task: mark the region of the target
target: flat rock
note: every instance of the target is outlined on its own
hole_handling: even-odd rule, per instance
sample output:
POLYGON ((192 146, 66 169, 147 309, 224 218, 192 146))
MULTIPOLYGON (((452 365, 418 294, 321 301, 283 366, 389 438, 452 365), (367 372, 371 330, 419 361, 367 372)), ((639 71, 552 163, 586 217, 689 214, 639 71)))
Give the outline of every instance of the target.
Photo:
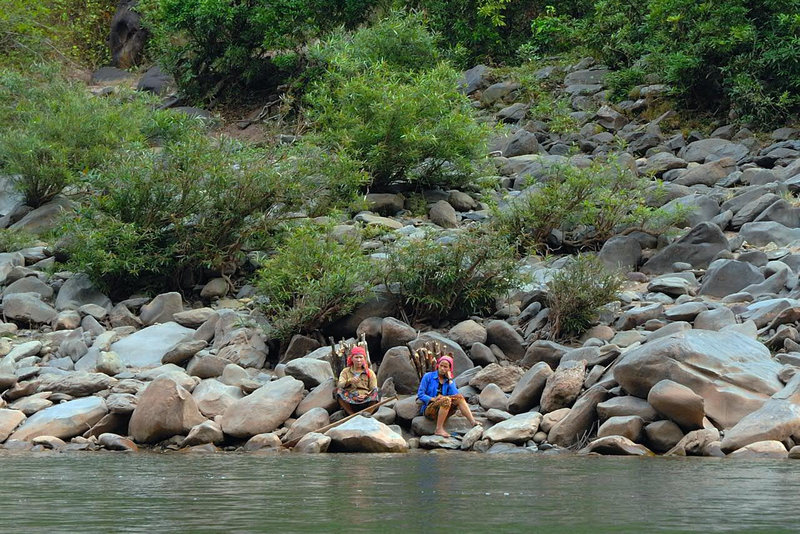
POLYGON ((167 322, 162 324, 151 326, 134 333, 114 343, 110 348, 118 354, 125 365, 131 367, 155 367, 160 366, 165 355, 179 343, 188 338, 194 331, 173 322, 167 322))
POLYGON ((110 299, 96 288, 87 275, 79 273, 70 277, 59 290, 58 295, 56 299, 55 306, 59 311, 70 309, 76 310, 86 304, 95 304, 107 309, 111 309, 111 303, 110 299))
POLYGON ((6 318, 21 321, 26 321, 32 323, 49 323, 53 321, 57 315, 57 311, 48 304, 41 300, 41 295, 38 293, 14 293, 3 296, 3 313, 6 318))
POLYGON ((9 439, 28 441, 35 437, 48 435, 57 437, 61 439, 69 439, 84 432, 98 421, 108 412, 104 399, 97 397, 87 397, 66 402, 52 406, 35 414, 29 418, 11 435, 9 439))
POLYGON ((142 323, 148 326, 158 323, 168 323, 173 321, 173 314, 183 311, 183 303, 181 295, 176 292, 171 292, 157 295, 150 303, 143 306, 140 311, 140 319, 142 323))
POLYGON ((592 441, 589 445, 579 452, 583 454, 594 452, 605 455, 619 455, 642 456, 654 456, 654 453, 644 446, 636 443, 623 436, 605 436, 592 441))
POLYGON ((674 262, 685 262, 695 267, 707 267, 712 259, 720 252, 728 249, 728 241, 717 225, 705 222, 695 226, 682 238, 666 247, 657 253, 642 266, 642 272, 656 274, 671 272, 674 262))
POLYGON ((13 409, 0 409, 0 443, 4 442, 11 434, 26 418, 25 414, 21 411, 13 409))

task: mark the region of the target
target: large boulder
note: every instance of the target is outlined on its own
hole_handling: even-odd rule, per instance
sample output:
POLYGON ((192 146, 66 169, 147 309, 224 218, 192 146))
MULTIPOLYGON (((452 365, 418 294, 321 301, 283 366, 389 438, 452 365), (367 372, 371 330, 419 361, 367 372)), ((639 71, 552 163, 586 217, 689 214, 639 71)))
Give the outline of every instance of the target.
POLYGON ((117 379, 110 377, 103 373, 96 373, 77 372, 64 375, 43 375, 40 387, 40 391, 49 391, 66 394, 75 397, 84 397, 111 388, 118 382, 117 379))
POLYGON ((240 387, 225 384, 215 379, 211 378, 202 381, 195 387, 192 393, 199 410, 206 417, 213 418, 224 413, 224 411, 244 396, 240 387))
POLYGON ((336 452, 372 452, 376 453, 407 452, 408 446, 405 440, 386 425, 372 418, 367 418, 359 415, 325 433, 331 440, 329 450, 336 452))
POLYGON ((3 306, 3 313, 6 318, 10 319, 32 323, 50 323, 57 315, 57 311, 48 304, 41 300, 41 294, 34 292, 16 293, 6 294, 3 298, 2 302, 3 306))
POLYGON ((12 432, 16 428, 27 418, 22 411, 14 409, 0 409, 0 443, 4 442, 12 432))
POLYGON ((112 344, 111 350, 115 352, 126 366, 135 367, 156 367, 162 365, 162 359, 177 345, 189 337, 195 331, 184 327, 174 322, 167 322, 145 328, 112 344))
POLYGON ((185 435, 195 426, 207 420, 200 412, 194 399, 190 393, 169 377, 162 376, 155 379, 140 395, 136 408, 131 416, 129 427, 129 433, 136 442, 143 443, 157 442, 175 435, 185 435))
POLYGON ((298 440, 310 432, 316 431, 324 427, 329 424, 330 420, 328 412, 323 408, 313 408, 296 420, 290 427, 283 439, 283 443, 289 443, 293 441, 298 440))
POLYGON ((86 304, 95 304, 107 309, 111 309, 111 300, 105 295, 97 289, 86 274, 79 273, 74 275, 67 280, 60 289, 55 303, 56 307, 59 311, 69 309, 76 310, 86 304))
POLYGON ((578 396, 584 384, 586 369, 586 363, 584 360, 576 361, 575 360, 562 363, 551 376, 549 376, 541 396, 541 409, 544 414, 562 408, 571 406, 578 396))
POLYGON ((667 379, 659 382, 652 387, 648 395, 647 402, 658 412, 668 419, 673 421, 686 431, 696 430, 703 428, 704 408, 704 399, 687 387, 667 379))
POLYGON ((497 442, 524 443, 532 439, 538 430, 542 419, 542 414, 538 412, 529 412, 516 415, 506 420, 496 424, 483 432, 483 439, 488 439, 493 442, 497 442))
POLYGON ((672 266, 675 262, 685 262, 695 267, 707 267, 709 263, 719 252, 729 249, 728 241, 717 225, 709 222, 703 222, 692 228, 685 236, 661 250, 646 262, 642 267, 642 272, 656 274, 660 274, 673 271, 672 266))
POLYGON ((302 395, 304 387, 302 382, 290 376, 286 376, 265 385, 246 397, 238 401, 227 409, 222 416, 221 425, 225 434, 239 438, 251 437, 257 434, 272 432, 285 422, 292 414, 302 399, 302 395))
POLYGON ((63 439, 68 439, 81 434, 100 420, 108 412, 104 399, 97 397, 87 397, 80 399, 74 400, 52 406, 36 413, 26 420, 8 439, 28 441, 38 436, 53 436, 63 439))
POLYGON ((800 375, 795 375, 783 389, 776 393, 758 409, 747 415, 726 432, 721 444, 722 450, 726 452, 734 451, 752 443, 768 440, 775 440, 782 441, 791 436, 800 434, 800 375))
POLYGON ((756 284, 764 281, 764 275, 754 266, 747 262, 724 259, 720 259, 713 262, 703 277, 703 281, 698 294, 719 297, 723 297, 737 292, 751 284, 756 284))
POLYGON ((602 385, 598 384, 588 389, 576 402, 567 415, 558 421, 550 430, 548 434, 548 441, 556 445, 567 447, 579 442, 591 429, 597 419, 596 407, 601 402, 605 401, 610 393, 602 385))
POLYGON ((496 384, 502 391, 507 393, 512 392, 523 376, 523 371, 520 367, 512 366, 503 367, 498 364, 494 363, 477 372, 469 381, 469 385, 479 390, 483 390, 488 384, 496 384))
POLYGON ((311 389, 334 377, 333 371, 329 362, 317 359, 304 357, 293 359, 286 364, 285 371, 286 375, 291 376, 303 382, 306 388, 311 389))
POLYGON ((508 400, 508 410, 513 414, 517 414, 525 412, 536 406, 539 402, 546 383, 548 379, 553 373, 550 367, 544 362, 538 362, 525 373, 515 386, 508 400))
POLYGON ((489 323, 486 328, 487 336, 487 344, 497 345, 510 361, 518 361, 522 359, 525 354, 525 347, 523 347, 524 340, 508 322, 499 320, 494 320, 489 323))
POLYGON ((377 374, 379 388, 388 378, 392 378, 397 392, 401 394, 416 394, 420 381, 419 377, 416 370, 410 360, 410 352, 408 348, 404 347, 394 347, 385 354, 377 374))
POLYGON ((667 379, 684 385, 703 398, 706 415, 723 428, 730 428, 746 415, 761 407, 768 398, 783 387, 777 376, 782 365, 772 359, 768 348, 757 341, 737 332, 715 332, 695 329, 681 332, 649 342, 624 354, 614 368, 614 378, 629 393, 641 398, 646 398, 652 387, 662 380, 667 379))

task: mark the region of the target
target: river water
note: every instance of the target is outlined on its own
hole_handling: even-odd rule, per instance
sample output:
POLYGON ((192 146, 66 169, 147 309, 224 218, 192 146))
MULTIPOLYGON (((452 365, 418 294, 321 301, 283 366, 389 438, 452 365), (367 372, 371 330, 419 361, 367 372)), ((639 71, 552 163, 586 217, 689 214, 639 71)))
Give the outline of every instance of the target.
POLYGON ((797 516, 800 503, 800 461, 662 458, 547 456, 536 454, 486 455, 459 453, 413 453, 402 455, 298 455, 290 453, 249 454, 65 453, 0 453, 0 531, 5 532, 134 532, 381 532, 571 532, 796 532, 800 527, 797 516))

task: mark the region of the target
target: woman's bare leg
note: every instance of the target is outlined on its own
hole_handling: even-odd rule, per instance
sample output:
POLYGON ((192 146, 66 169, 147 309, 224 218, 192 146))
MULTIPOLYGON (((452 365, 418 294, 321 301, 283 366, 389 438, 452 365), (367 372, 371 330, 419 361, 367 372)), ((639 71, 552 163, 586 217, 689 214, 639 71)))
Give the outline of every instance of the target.
POLYGON ((463 397, 456 400, 456 405, 463 415, 467 418, 471 425, 475 426, 479 424, 475 419, 471 412, 471 411, 465 399, 463 397))
POLYGON ((439 407, 438 411, 436 429, 434 434, 444 437, 450 437, 449 433, 444 430, 444 425, 450 414, 450 409, 451 403, 450 399, 446 399, 446 401, 443 401, 439 407))

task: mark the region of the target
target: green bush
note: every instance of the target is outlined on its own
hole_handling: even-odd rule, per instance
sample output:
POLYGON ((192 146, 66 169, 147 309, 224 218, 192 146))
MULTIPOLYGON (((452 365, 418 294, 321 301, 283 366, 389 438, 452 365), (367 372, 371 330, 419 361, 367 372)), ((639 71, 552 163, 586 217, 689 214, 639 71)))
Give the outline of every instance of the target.
POLYGON ((647 188, 653 184, 649 179, 636 176, 631 170, 615 161, 605 163, 597 161, 587 169, 568 166, 552 166, 541 182, 524 191, 517 197, 510 200, 504 209, 496 209, 494 224, 498 233, 512 241, 520 252, 545 249, 548 237, 555 229, 563 233, 562 244, 567 250, 593 248, 627 227, 640 227, 647 230, 656 231, 673 223, 672 219, 661 211, 647 206, 647 188))
POLYGON ((497 297, 501 297, 519 281, 519 277, 513 251, 503 240, 492 234, 477 231, 461 235, 449 244, 444 244, 430 237, 401 244, 390 251, 383 275, 386 284, 396 295, 410 321, 437 321, 449 318, 462 318, 471 314, 491 311, 497 297))
POLYGON ((27 232, 7 229, 0 229, 0 253, 9 252, 15 252, 22 249, 34 246, 38 241, 35 236, 27 232))
POLYGON ((245 88, 263 88, 276 83, 281 74, 272 59, 276 54, 293 53, 315 38, 341 25, 352 28, 369 16, 374 0, 283 0, 267 2, 235 2, 231 0, 142 0, 138 6, 144 15, 145 23, 153 35, 154 47, 159 60, 174 74, 182 92, 196 98, 211 98, 245 88))
MULTIPOLYGON (((472 67, 477 62, 497 62, 512 61, 518 48, 530 40, 531 34, 531 22, 546 11, 546 3, 532 0, 411 0, 408 5, 424 13, 432 29, 441 35, 443 40, 453 53, 459 67, 465 68, 472 67)), ((560 7, 569 13, 579 13, 586 9, 584 5, 590 2, 579 1, 563 3, 560 7)))
POLYGON ((340 34, 323 45, 314 55, 325 66, 326 74, 314 82, 306 96, 307 114, 315 129, 310 141, 333 151, 338 151, 361 163, 370 176, 372 189, 381 190, 398 183, 411 184, 417 187, 456 187, 471 179, 474 160, 483 156, 487 129, 474 121, 469 100, 457 90, 458 73, 446 63, 438 61, 433 38, 422 25, 418 17, 395 15, 371 28, 358 31, 351 37, 340 34), (405 56, 408 50, 415 61, 409 62, 405 56))
POLYGON ((616 295, 622 286, 622 277, 617 273, 609 272, 598 258, 592 255, 579 255, 563 269, 557 271, 548 285, 549 325, 549 336, 554 339, 577 336, 587 330, 596 319, 602 306, 616 299, 616 295))
POLYGON ((720 109, 731 108, 746 120, 754 119, 767 124, 784 120, 800 108, 800 61, 797 52, 800 43, 800 0, 758 0, 754 2, 739 0, 698 3, 685 0, 653 0, 639 4, 614 0, 596 2, 594 15, 585 21, 583 34, 587 44, 599 58, 615 68, 635 67, 659 76, 663 82, 670 84, 684 105, 691 108, 720 109))
POLYGON ((336 242, 327 235, 328 228, 305 225, 294 228, 273 254, 264 261, 257 273, 256 282, 257 291, 263 299, 262 307, 274 329, 273 333, 278 339, 287 340, 295 333, 311 333, 346 315, 367 298, 374 279, 374 269, 369 258, 363 255, 357 242, 353 241, 336 242))
POLYGON ((27 89, 23 95, 10 95, 19 80, 13 75, 0 76, 0 116, 11 120, 9 127, 0 134, 0 173, 18 176, 18 187, 24 195, 27 204, 36 207, 50 200, 66 186, 74 183, 100 165, 116 151, 124 147, 137 146, 145 141, 143 130, 151 115, 144 99, 122 94, 115 97, 97 97, 90 94, 82 87, 54 79, 45 88, 27 89))
POLYGON ((281 211, 295 206, 292 188, 273 168, 274 160, 262 151, 248 148, 226 138, 212 139, 198 133, 180 141, 167 144, 160 150, 144 149, 123 154, 111 161, 90 183, 94 192, 83 209, 66 224, 66 249, 70 257, 69 268, 87 273, 95 282, 117 294, 148 288, 161 289, 176 287, 182 276, 204 267, 223 273, 233 273, 243 258, 243 248, 251 236, 267 232, 277 224, 277 218, 281 211))

